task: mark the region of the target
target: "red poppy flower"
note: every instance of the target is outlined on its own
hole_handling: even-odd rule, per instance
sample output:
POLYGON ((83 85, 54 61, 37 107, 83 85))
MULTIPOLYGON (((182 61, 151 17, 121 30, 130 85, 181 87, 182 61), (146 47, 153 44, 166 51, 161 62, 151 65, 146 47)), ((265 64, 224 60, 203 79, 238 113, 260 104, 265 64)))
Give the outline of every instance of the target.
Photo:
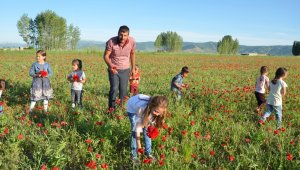
POLYGON ((148 164, 152 163, 152 159, 148 158, 144 159, 143 162, 144 164, 148 164))
POLYGON ((191 121, 190 124, 192 126, 196 125, 195 124, 195 121, 191 121))
POLYGON ((164 123, 163 125, 163 129, 167 129, 168 128, 168 124, 164 123))
POLYGON ((67 124, 67 122, 63 121, 61 123, 62 126, 66 126, 67 124))
POLYGON ((42 123, 38 123, 37 125, 38 127, 42 127, 42 123))
POLYGON ((291 140, 290 143, 292 145, 296 144, 295 143, 294 140, 291 140))
POLYGON ((43 164, 43 167, 42 165, 41 170, 46 170, 47 168, 46 164, 43 164))
POLYGON ((158 137, 159 133, 159 132, 158 128, 153 127, 155 126, 150 125, 147 129, 147 136, 152 139, 154 139, 158 137))
POLYGON ((184 136, 187 134, 186 130, 184 130, 180 133, 184 136))
POLYGON ((38 73, 43 77, 47 77, 48 75, 47 71, 43 70, 38 73))
POLYGON ((200 138, 200 134, 197 130, 195 133, 194 131, 194 134, 196 138, 200 138))
POLYGON ((266 123, 262 120, 259 120, 259 124, 262 125, 266 123))
POLYGON ((21 140, 22 139, 25 137, 21 134, 19 134, 17 138, 21 140))
POLYGON ((197 155, 193 153, 191 156, 191 157, 195 159, 196 157, 197 159, 197 155))
POLYGON ((245 138, 245 142, 248 143, 252 142, 251 141, 251 139, 247 138, 245 138))
POLYGON ((164 165, 164 161, 162 160, 160 160, 159 163, 160 166, 163 166, 164 165))
POLYGON ((92 160, 91 161, 86 163, 85 166, 91 169, 96 169, 97 167, 96 162, 92 160))
POLYGON ((107 169, 109 167, 108 164, 104 163, 102 164, 101 165, 102 170, 103 169, 107 169))
POLYGON ((215 153, 212 149, 210 152, 211 157, 212 156, 216 155, 215 154, 215 153))
POLYGON ((279 130, 277 129, 275 130, 274 131, 274 135, 275 135, 279 134, 279 130))
POLYGON ((164 149, 164 146, 160 144, 159 147, 160 149, 164 149))
POLYGON ((55 166, 51 169, 54 170, 59 170, 59 168, 55 166))
POLYGON ((234 156, 230 155, 229 157, 229 161, 233 161, 234 160, 234 156))
POLYGON ((161 154, 160 157, 161 160, 165 159, 165 155, 163 154, 161 154))
POLYGON ((92 140, 90 139, 88 139, 84 141, 88 144, 92 143, 92 140))
POLYGON ((78 81, 79 79, 79 78, 78 74, 74 74, 72 78, 74 82, 75 81, 78 81))
POLYGON ((145 152, 143 148, 138 148, 137 152, 141 154, 145 154, 143 153, 145 152))
POLYGON ((3 132, 5 133, 3 134, 8 134, 9 133, 9 129, 6 127, 5 127, 3 132))
POLYGON ((102 155, 97 153, 96 156, 97 160, 98 159, 102 158, 102 155))
POLYGON ((287 160, 291 161, 293 159, 293 155, 290 153, 288 153, 287 156, 287 160))
POLYGON ((165 141, 163 142, 167 141, 167 137, 166 136, 162 136, 162 141, 165 141))

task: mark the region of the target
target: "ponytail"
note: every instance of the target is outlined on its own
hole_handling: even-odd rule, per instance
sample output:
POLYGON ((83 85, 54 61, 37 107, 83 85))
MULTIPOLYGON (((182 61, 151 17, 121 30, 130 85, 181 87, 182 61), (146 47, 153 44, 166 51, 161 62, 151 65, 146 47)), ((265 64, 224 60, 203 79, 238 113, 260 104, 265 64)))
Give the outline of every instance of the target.
POLYGON ((275 85, 276 84, 278 79, 280 79, 280 78, 285 76, 287 71, 287 69, 282 67, 281 67, 277 69, 275 75, 274 79, 270 82, 273 82, 271 83, 275 85))

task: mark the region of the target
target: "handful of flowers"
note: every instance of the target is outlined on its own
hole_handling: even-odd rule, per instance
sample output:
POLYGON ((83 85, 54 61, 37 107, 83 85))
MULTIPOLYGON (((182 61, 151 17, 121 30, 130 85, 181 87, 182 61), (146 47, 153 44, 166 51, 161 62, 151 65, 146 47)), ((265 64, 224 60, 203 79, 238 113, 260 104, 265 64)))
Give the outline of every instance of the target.
POLYGON ((150 125, 147 129, 147 136, 152 139, 154 139, 158 137, 159 133, 159 132, 158 128, 157 128, 152 125, 150 125))
POLYGON ((47 77, 48 76, 48 72, 44 70, 43 70, 38 73, 42 76, 40 77, 47 77))
POLYGON ((78 81, 79 80, 79 76, 76 74, 74 74, 72 78, 74 82, 75 81, 78 81))

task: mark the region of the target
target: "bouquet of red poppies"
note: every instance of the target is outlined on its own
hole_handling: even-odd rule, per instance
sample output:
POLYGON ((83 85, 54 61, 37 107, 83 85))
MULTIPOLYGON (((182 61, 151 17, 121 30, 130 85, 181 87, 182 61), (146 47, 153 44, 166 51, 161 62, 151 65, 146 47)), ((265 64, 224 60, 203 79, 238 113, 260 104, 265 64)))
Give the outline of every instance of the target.
POLYGON ((42 76, 40 77, 47 77, 48 76, 48 72, 44 70, 43 70, 38 73, 42 76))
POLYGON ((79 79, 79 78, 78 74, 74 74, 72 78, 74 82, 75 81, 78 81, 79 79))
POLYGON ((158 137, 159 133, 159 132, 158 128, 157 128, 152 125, 150 125, 147 129, 147 136, 152 139, 154 139, 158 137))

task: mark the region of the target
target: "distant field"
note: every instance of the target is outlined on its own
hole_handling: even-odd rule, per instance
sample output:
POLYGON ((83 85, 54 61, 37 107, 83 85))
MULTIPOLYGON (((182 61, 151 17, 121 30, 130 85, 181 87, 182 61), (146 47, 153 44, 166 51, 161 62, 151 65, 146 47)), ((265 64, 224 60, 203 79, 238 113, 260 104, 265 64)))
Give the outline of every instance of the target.
MULTIPOLYGON (((300 163, 300 57, 269 57, 229 56, 187 54, 151 53, 137 53, 137 63, 141 69, 141 75, 140 92, 149 95, 165 94, 170 100, 169 110, 172 116, 166 120, 165 129, 160 129, 160 137, 153 141, 152 151, 159 161, 149 164, 141 163, 140 169, 272 169, 299 169, 300 163), (253 92, 255 80, 262 65, 268 66, 270 71, 268 77, 272 79, 277 68, 282 66, 288 68, 289 74, 286 80, 288 87, 287 94, 284 98, 283 127, 278 134, 274 134, 276 123, 274 114, 266 124, 261 127, 256 126, 260 115, 253 112, 256 102, 253 92), (177 74, 184 65, 190 66, 190 74, 184 81, 189 84, 191 88, 184 92, 184 97, 180 103, 174 103, 169 89, 171 78, 177 74)), ((47 60, 51 65, 54 72, 51 81, 54 91, 55 97, 50 103, 50 114, 45 114, 37 108, 32 114, 28 114, 29 100, 29 92, 32 80, 28 73, 31 65, 35 60, 35 51, 0 51, 0 79, 6 79, 10 85, 4 100, 4 114, 0 118, 0 169, 41 169, 44 164, 49 170, 56 166, 60 169, 83 169, 87 168, 86 164, 94 161, 99 169, 105 168, 107 164, 109 169, 126 169, 131 168, 129 152, 130 124, 123 108, 118 108, 114 115, 107 115, 107 102, 109 87, 107 71, 102 57, 103 52, 92 51, 70 52, 48 52, 47 60), (88 81, 84 86, 83 111, 71 110, 70 87, 66 77, 71 71, 71 61, 76 58, 81 59, 88 81), (43 127, 37 127, 40 122, 43 127)), ((142 162, 144 157, 140 156, 142 162)))

